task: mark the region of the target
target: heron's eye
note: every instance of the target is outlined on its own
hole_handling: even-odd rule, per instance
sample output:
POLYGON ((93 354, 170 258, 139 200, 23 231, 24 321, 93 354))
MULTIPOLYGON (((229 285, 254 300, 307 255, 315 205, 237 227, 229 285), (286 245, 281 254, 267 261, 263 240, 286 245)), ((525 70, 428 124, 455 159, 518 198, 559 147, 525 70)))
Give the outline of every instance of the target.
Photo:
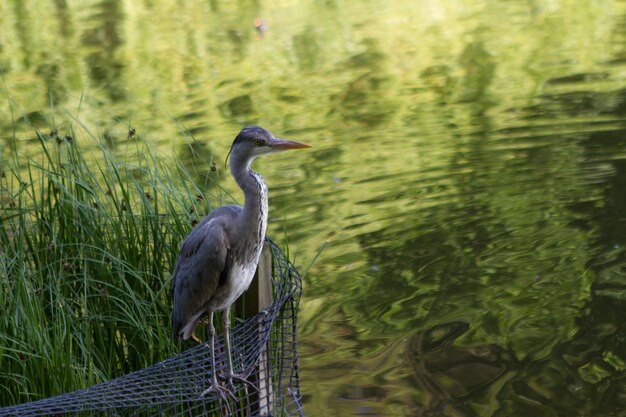
POLYGON ((254 139, 253 142, 256 146, 261 146, 263 143, 264 142, 260 139, 254 139))

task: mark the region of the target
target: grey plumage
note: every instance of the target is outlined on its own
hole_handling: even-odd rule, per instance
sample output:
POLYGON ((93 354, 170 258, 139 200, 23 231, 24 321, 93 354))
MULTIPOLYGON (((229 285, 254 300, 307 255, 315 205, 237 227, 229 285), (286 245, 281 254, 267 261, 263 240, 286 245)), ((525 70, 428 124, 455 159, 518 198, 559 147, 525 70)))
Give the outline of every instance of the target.
MULTIPOLYGON (((209 331, 212 353, 214 349, 215 330, 212 321, 214 311, 224 311, 223 318, 229 382, 234 378, 245 381, 245 376, 233 374, 230 353, 229 322, 230 305, 249 287, 257 266, 266 231, 268 211, 267 189, 262 176, 251 170, 250 165, 257 156, 290 149, 308 148, 305 144, 277 139, 268 131, 258 126, 248 126, 237 135, 231 148, 230 157, 231 173, 244 193, 244 206, 225 206, 215 209, 196 226, 184 241, 172 275, 171 291, 173 299, 173 310, 172 321, 174 337, 197 339, 194 333, 196 327, 205 314, 209 316, 209 331)), ((225 388, 217 384, 214 353, 212 357, 213 377, 211 387, 204 392, 214 391, 223 396, 225 388)))
MULTIPOLYGON (((195 314, 197 320, 210 309, 219 312, 220 306, 217 288, 223 288, 232 267, 232 251, 230 239, 231 233, 228 226, 243 210, 238 206, 224 206, 216 209, 203 219, 192 231, 183 243, 173 272, 172 289, 174 304, 172 319, 174 337, 178 337, 184 327, 189 321, 195 314)), ((194 328, 185 334, 179 336, 186 340, 192 335, 194 328)))

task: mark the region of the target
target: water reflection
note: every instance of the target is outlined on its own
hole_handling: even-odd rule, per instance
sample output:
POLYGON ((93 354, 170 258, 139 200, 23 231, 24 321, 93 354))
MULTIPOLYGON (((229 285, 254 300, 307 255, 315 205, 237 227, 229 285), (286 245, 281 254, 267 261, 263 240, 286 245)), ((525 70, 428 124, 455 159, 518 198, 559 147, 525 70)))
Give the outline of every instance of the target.
POLYGON ((86 23, 88 28, 82 36, 82 42, 87 52, 85 59, 89 69, 88 78, 98 86, 115 102, 125 99, 125 87, 122 83, 124 63, 121 59, 118 49, 122 44, 118 27, 123 23, 122 4, 114 0, 104 0, 100 3, 95 5, 86 23))
POLYGON ((280 136, 316 145, 307 156, 255 162, 271 188, 271 235, 288 237, 290 251, 304 270, 324 240, 331 240, 306 280, 301 315, 302 386, 308 415, 611 415, 625 409, 624 281, 626 274, 626 167, 625 12, 623 4, 606 0, 592 6, 574 1, 561 4, 494 2, 313 2, 297 6, 275 2, 190 1, 182 8, 157 1, 131 8, 119 1, 107 0, 87 7, 56 0, 45 16, 55 29, 35 30, 41 19, 18 2, 7 9, 8 37, 19 42, 1 45, 0 60, 8 98, 0 103, 0 124, 5 138, 12 138, 15 119, 17 148, 28 154, 33 125, 43 130, 56 123, 60 138, 78 126, 60 116, 73 114, 121 154, 128 150, 128 128, 193 168, 194 180, 228 202, 240 198, 222 167, 233 134, 244 123, 261 123, 280 136), (267 25, 261 37, 254 24, 257 17, 267 25), (59 41, 58 55, 51 56, 49 44, 59 41))

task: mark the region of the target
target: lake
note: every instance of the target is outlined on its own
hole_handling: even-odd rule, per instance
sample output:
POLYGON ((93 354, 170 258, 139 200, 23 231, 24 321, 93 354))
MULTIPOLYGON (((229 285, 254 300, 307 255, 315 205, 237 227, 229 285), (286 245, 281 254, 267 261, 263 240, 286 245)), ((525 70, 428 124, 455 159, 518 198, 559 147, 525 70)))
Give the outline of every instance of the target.
POLYGON ((258 160, 254 168, 263 173, 270 190, 270 236, 289 247, 289 254, 305 277, 299 320, 301 387, 308 416, 626 416, 626 3, 615 0, 445 1, 320 0, 302 1, 99 0, 11 1, 0 2, 0 154, 6 157, 13 146, 28 156, 37 151, 31 127, 55 125, 62 136, 79 125, 101 134, 120 155, 127 151, 129 128, 164 155, 175 154, 182 160, 204 156, 206 163, 197 166, 198 180, 215 190, 215 203, 243 199, 223 166, 231 141, 243 125, 260 124, 279 136, 313 145, 311 150, 258 160), (216 175, 223 190, 205 179, 216 175))

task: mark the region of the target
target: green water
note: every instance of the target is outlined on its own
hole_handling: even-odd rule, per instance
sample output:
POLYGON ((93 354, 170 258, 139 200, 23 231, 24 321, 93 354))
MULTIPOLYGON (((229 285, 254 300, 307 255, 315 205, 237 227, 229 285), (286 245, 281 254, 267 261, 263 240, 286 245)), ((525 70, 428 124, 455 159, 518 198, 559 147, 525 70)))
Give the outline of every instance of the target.
POLYGON ((278 136, 312 144, 315 149, 256 161, 270 188, 270 234, 279 240, 287 234, 291 256, 304 272, 321 246, 327 245, 306 277, 300 315, 301 384, 307 416, 626 416, 626 4, 619 1, 314 1, 144 1, 0 0, 0 133, 0 151, 5 158, 13 146, 31 157, 36 150, 31 126, 56 126, 62 136, 79 123, 102 135, 121 154, 127 150, 129 128, 135 128, 139 139, 155 144, 163 155, 207 155, 197 181, 211 174, 214 161, 225 188, 241 199, 233 181, 221 171, 231 140, 243 124, 262 124, 278 136), (254 19, 263 18, 268 30, 256 31, 254 19))

